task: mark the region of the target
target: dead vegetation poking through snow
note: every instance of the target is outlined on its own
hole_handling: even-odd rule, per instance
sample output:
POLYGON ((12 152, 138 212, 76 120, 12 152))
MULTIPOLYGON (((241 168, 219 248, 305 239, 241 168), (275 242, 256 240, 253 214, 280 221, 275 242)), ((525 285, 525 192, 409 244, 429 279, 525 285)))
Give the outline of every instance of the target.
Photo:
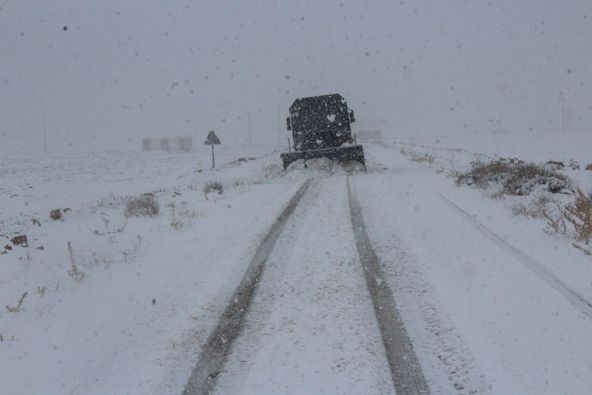
POLYGON ((206 199, 207 201, 208 197, 208 194, 213 192, 217 192, 219 194, 217 195, 222 195, 224 192, 224 188, 222 183, 218 181, 209 181, 204 185, 203 192, 206 199))
POLYGON ((564 235, 567 233, 567 227, 564 219, 561 214, 561 210, 560 206, 557 206, 557 211, 547 209, 543 211, 542 216, 546 220, 548 228, 546 231, 548 233, 554 233, 564 235))
POLYGON ((127 217, 136 216, 136 217, 145 216, 153 217, 159 214, 160 210, 159 203, 157 199, 153 194, 149 193, 145 193, 140 196, 128 198, 124 215, 127 217))
POLYGON ((549 210, 550 205, 557 202, 550 197, 548 194, 543 194, 527 203, 521 202, 517 203, 512 206, 512 213, 517 216, 524 216, 532 218, 545 218, 549 210))
POLYGON ((588 245, 592 240, 592 192, 586 193, 579 189, 575 193, 575 198, 573 202, 563 207, 560 211, 563 218, 573 227, 574 235, 578 242, 582 242, 588 245))
POLYGON ((515 159, 499 159, 488 163, 478 162, 473 162, 470 170, 466 172, 456 172, 454 175, 457 185, 473 185, 483 189, 492 187, 497 189, 491 196, 499 198, 510 196, 522 200, 512 206, 512 214, 544 219, 547 226, 546 232, 552 234, 558 234, 575 241, 572 245, 588 255, 592 255, 592 250, 587 247, 592 241, 592 192, 587 193, 578 188, 574 190, 570 179, 547 165, 538 165, 515 159))
POLYGON ((199 210, 194 209, 190 209, 186 201, 182 201, 178 208, 175 202, 172 202, 167 206, 171 208, 171 218, 170 223, 171 227, 178 231, 190 225, 193 219, 197 218, 200 214, 199 210))
POLYGON ((433 164, 435 160, 435 156, 427 153, 421 153, 406 149, 405 147, 404 147, 400 149, 400 153, 408 158, 410 161, 417 162, 421 163, 422 162, 428 163, 429 165, 433 164))
POLYGON ((177 217, 176 210, 176 205, 172 204, 170 205, 171 211, 171 218, 170 223, 171 227, 178 231, 183 229, 184 225, 184 223, 177 217))
POLYGON ((28 292, 24 292, 18 301, 15 307, 7 305, 6 304, 6 308, 8 312, 15 313, 20 312, 25 299, 28 294, 28 292))
POLYGON ((85 277, 85 272, 81 271, 76 264, 74 257, 73 250, 70 241, 69 242, 68 240, 67 245, 69 256, 70 263, 71 265, 67 272, 74 280, 74 281, 79 282, 85 277))
POLYGON ((37 289, 37 293, 41 299, 42 298, 46 295, 47 290, 45 286, 38 286, 37 289))
POLYGON ((570 203, 563 205, 558 204, 554 209, 548 209, 544 210, 543 214, 548 226, 547 232, 564 235, 574 240, 573 246, 579 249, 587 255, 592 255, 592 249, 587 247, 592 241, 592 192, 586 193, 579 189, 575 193, 574 200, 570 203))
POLYGON ((487 163, 477 161, 472 163, 471 169, 467 172, 457 172, 455 176, 457 184, 475 185, 480 188, 486 188, 492 186, 500 186, 499 194, 503 194, 525 196, 540 188, 552 193, 566 193, 570 191, 571 183, 567 177, 555 171, 547 169, 543 166, 525 162, 517 159, 500 159, 487 163))

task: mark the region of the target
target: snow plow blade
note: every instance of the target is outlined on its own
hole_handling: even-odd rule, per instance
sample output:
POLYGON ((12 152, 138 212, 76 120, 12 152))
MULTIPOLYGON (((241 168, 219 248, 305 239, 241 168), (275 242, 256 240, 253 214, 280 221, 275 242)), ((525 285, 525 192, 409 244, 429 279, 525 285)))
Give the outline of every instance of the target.
POLYGON ((305 151, 300 151, 280 154, 283 162, 284 170, 292 163, 300 159, 307 160, 317 158, 326 158, 339 161, 340 162, 346 162, 355 161, 361 163, 365 167, 365 161, 363 147, 362 145, 356 145, 352 146, 348 146, 331 148, 324 148, 305 151))

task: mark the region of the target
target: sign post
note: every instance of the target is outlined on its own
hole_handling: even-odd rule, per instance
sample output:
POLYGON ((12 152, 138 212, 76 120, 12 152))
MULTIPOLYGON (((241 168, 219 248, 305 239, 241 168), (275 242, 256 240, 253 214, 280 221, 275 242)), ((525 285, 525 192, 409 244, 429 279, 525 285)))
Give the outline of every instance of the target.
POLYGON ((222 143, 220 141, 219 139, 216 135, 214 131, 210 131, 204 143, 204 145, 209 145, 211 146, 212 158, 212 167, 210 168, 214 169, 215 167, 214 145, 218 145, 222 143))

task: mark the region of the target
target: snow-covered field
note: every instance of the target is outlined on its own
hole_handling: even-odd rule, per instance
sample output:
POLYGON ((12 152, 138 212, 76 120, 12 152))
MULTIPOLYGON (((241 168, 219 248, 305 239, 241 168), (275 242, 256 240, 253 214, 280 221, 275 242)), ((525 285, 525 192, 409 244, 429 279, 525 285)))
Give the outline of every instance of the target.
POLYGON ((378 331, 360 269, 348 215, 346 177, 360 201, 368 229, 432 393, 588 393, 592 387, 592 306, 592 258, 573 247, 569 238, 544 232, 545 220, 512 215, 512 207, 525 197, 490 199, 490 193, 466 186, 457 187, 449 175, 477 159, 514 156, 538 162, 578 160, 581 168, 563 170, 579 187, 592 190, 592 172, 582 169, 592 160, 591 139, 584 133, 565 136, 445 136, 428 139, 404 139, 365 146, 369 172, 348 171, 332 166, 328 169, 298 164, 283 172, 278 152, 266 149, 223 147, 217 151, 218 170, 211 170, 208 150, 185 154, 112 152, 72 157, 3 160, 0 164, 0 246, 10 245, 12 236, 26 234, 29 247, 15 246, 0 255, 0 393, 15 394, 180 394, 198 358, 199 352, 243 274, 259 242, 300 185, 309 177, 319 180, 290 219, 272 254, 247 323, 219 380, 217 393, 278 393, 388 393, 393 391, 378 331), (124 216, 127 199, 151 192, 159 201, 160 213, 153 217, 124 216), (204 194, 203 186, 210 181, 221 181, 225 192, 204 194), (409 153, 431 156, 431 161, 410 162, 409 153), (61 220, 51 220, 50 211, 58 208, 65 212, 61 220))
POLYGON ((47 159, 35 164, 26 161, 2 163, 1 228, 2 247, 16 234, 27 234, 29 248, 16 247, 0 256, 0 295, 2 306, 0 327, 3 393, 45 394, 50 393, 178 393, 187 378, 177 374, 194 366, 200 341, 207 336, 227 298, 242 275, 241 267, 247 262, 258 240, 295 190, 296 184, 278 179, 268 183, 267 178, 281 172, 275 153, 252 150, 243 162, 237 150, 219 151, 220 170, 210 172, 209 151, 192 154, 161 154, 105 153, 88 157, 47 159), (125 198, 149 192, 160 201, 160 214, 155 217, 124 217, 125 198), (210 193, 207 200, 202 189, 212 179, 224 184, 224 194, 210 193), (49 218, 50 210, 69 208, 62 220, 54 221, 49 218), (7 306, 16 307, 24 292, 28 293, 17 312, 9 312, 7 306), (72 272, 73 263, 84 276, 78 282, 72 272), (31 222, 36 218, 41 226, 31 222))

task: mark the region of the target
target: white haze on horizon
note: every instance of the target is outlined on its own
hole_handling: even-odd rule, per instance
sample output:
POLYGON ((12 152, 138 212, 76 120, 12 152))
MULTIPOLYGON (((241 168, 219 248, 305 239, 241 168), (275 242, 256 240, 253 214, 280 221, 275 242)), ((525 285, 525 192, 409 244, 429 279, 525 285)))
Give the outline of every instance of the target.
POLYGON ((140 138, 194 134, 198 144, 212 128, 226 144, 248 144, 248 121, 250 117, 253 143, 265 145, 283 144, 287 135, 284 122, 288 106, 297 97, 329 93, 342 93, 362 124, 383 124, 390 136, 422 134, 487 133, 498 130, 519 133, 531 130, 543 133, 592 128, 592 1, 459 1, 294 1, 119 1, 81 2, 77 0, 27 1, 0 0, 0 155, 42 152, 43 113, 45 117, 49 151, 98 151, 108 149, 140 149, 140 138))

